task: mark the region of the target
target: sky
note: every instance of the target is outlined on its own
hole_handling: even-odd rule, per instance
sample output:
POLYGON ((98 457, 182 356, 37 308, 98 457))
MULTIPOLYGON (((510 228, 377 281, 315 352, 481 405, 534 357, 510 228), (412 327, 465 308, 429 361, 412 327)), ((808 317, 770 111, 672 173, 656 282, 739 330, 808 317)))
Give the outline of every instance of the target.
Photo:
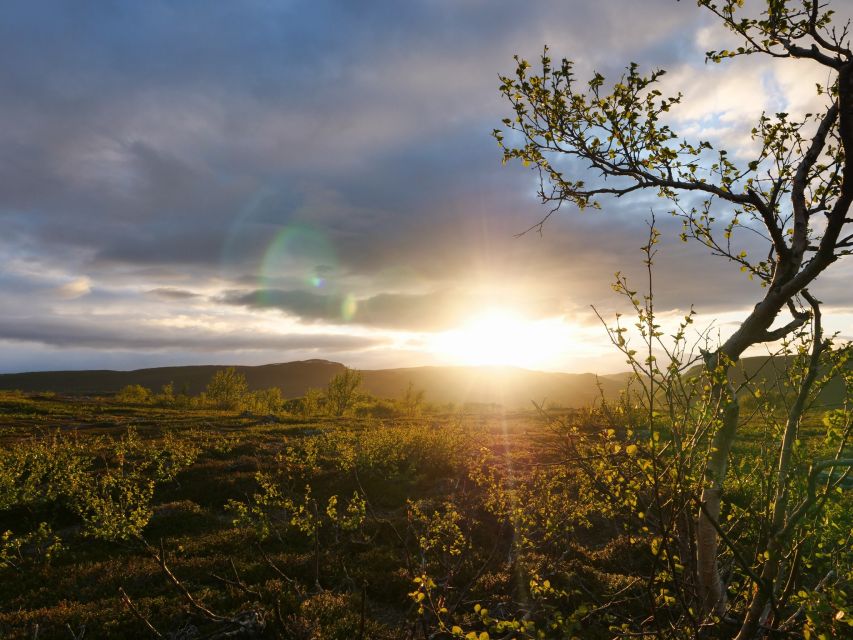
MULTIPOLYGON (((571 57, 581 78, 597 71, 616 78, 631 59, 647 70, 665 67, 664 89, 684 92, 683 104, 672 111, 672 127, 687 138, 707 138, 728 146, 735 157, 748 157, 749 131, 762 110, 797 112, 815 108, 814 83, 826 79, 817 68, 756 58, 706 66, 703 52, 732 41, 696 3, 667 0, 550 1, 456 0, 363 1, 232 0, 67 3, 29 0, 4 2, 0 12, 0 277, 0 371, 143 367, 184 364, 254 364, 321 358, 365 368, 453 364, 512 364, 545 370, 615 372, 626 368, 590 305, 608 319, 625 306, 609 287, 617 270, 639 279, 647 220, 654 211, 663 234, 655 269, 657 307, 667 323, 695 305, 700 325, 726 335, 762 293, 733 266, 677 239, 680 226, 668 215, 669 205, 649 193, 602 201, 601 211, 564 209, 539 233, 520 234, 548 213, 536 197, 534 175, 516 163, 505 166, 491 132, 511 110, 500 96, 498 74, 514 72, 513 54, 534 60, 548 43, 554 57, 571 57)), ((852 265, 842 260, 813 290, 825 301, 828 328, 851 337, 853 305, 846 294, 852 265)))

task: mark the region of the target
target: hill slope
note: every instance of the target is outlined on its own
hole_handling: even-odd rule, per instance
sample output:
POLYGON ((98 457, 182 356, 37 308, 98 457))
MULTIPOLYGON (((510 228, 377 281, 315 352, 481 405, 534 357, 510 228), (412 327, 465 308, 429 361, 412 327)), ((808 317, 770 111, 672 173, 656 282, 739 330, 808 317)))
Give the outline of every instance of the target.
MULTIPOLYGON (((428 402, 439 404, 484 403, 501 405, 507 408, 530 408, 532 400, 567 407, 587 406, 599 399, 601 391, 607 399, 615 399, 628 383, 631 374, 624 373, 599 376, 589 373, 579 374, 535 371, 511 367, 433 367, 363 370, 363 389, 379 398, 401 398, 411 382, 417 390, 424 390, 428 402)), ((0 389, 19 389, 25 391, 51 391, 70 394, 111 394, 130 384, 139 384, 155 391, 171 381, 176 391, 195 395, 203 391, 215 372, 227 365, 194 366, 150 368, 131 371, 89 370, 0 374, 0 389)), ((278 387, 286 398, 300 397, 310 388, 324 388, 332 377, 344 370, 343 364, 321 359, 255 366, 234 366, 237 371, 244 374, 251 389, 278 387)), ((740 382, 745 374, 763 385, 772 385, 787 365, 786 359, 762 357, 743 358, 733 372, 734 381, 740 382)), ((841 379, 831 381, 821 398, 821 404, 836 405, 841 402, 844 391, 841 379)), ((689 373, 699 373, 698 367, 689 373)))
MULTIPOLYGON (((363 371, 363 389, 381 398, 401 398, 410 383, 420 390, 424 390, 428 401, 435 403, 494 403, 509 407, 530 407, 530 400, 553 402, 565 406, 581 406, 593 402, 599 394, 595 375, 541 372, 509 367, 418 367, 363 371)), ((0 374, 0 389, 19 389, 25 391, 50 391, 75 394, 90 394, 115 393, 126 385, 137 384, 156 390, 171 381, 176 390, 196 394, 203 390, 215 372, 225 366, 205 365, 198 366, 149 368, 131 371, 92 370, 0 374)), ((235 366, 236 371, 244 374, 251 389, 279 387, 285 397, 300 397, 308 388, 323 388, 333 376, 343 371, 344 365, 323 359, 257 366, 235 366)), ((602 388, 608 396, 617 395, 622 386, 619 381, 601 378, 602 388)))
MULTIPOLYGON (((25 391, 54 391, 62 393, 85 394, 113 393, 130 384, 138 384, 156 390, 168 383, 174 384, 175 392, 184 391, 192 395, 203 391, 216 371, 229 365, 198 365, 149 368, 130 371, 96 370, 34 372, 10 374, 0 374, 0 389, 19 389, 25 391)), ((312 387, 324 387, 332 377, 344 370, 344 365, 323 360, 304 361, 256 366, 234 366, 237 371, 244 374, 251 389, 257 389, 278 386, 286 397, 297 397, 303 395, 306 389, 312 387)))

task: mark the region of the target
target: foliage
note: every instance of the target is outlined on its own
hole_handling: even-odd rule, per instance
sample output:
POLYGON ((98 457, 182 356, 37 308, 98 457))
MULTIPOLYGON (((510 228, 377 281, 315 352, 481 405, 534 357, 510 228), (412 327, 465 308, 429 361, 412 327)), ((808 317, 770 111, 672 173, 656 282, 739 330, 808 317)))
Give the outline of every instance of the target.
POLYGON ((207 400, 220 409, 236 410, 241 408, 248 392, 248 386, 244 375, 236 371, 233 366, 216 372, 207 387, 205 392, 207 400))
POLYGON ((416 390, 413 383, 410 382, 400 403, 402 415, 411 418, 419 417, 423 412, 425 407, 425 390, 416 390))
POLYGON ((275 387, 259 390, 249 393, 244 401, 244 406, 251 412, 257 414, 277 414, 282 411, 284 404, 280 388, 275 387))
POLYGON ((391 419, 401 415, 398 404, 391 400, 381 399, 366 393, 360 393, 358 398, 351 408, 351 414, 356 417, 362 418, 391 419))
POLYGON ((309 388, 301 399, 298 406, 298 411, 300 415, 305 418, 309 418, 317 415, 320 413, 323 406, 323 395, 321 391, 317 389, 309 388))
MULTIPOLYGON (((143 442, 135 430, 130 429, 118 438, 100 439, 86 445, 75 437, 55 432, 43 438, 24 441, 12 447, 0 450, 0 510, 26 509, 34 513, 47 513, 58 508, 71 512, 79 519, 84 535, 104 540, 126 540, 140 537, 152 515, 151 503, 156 485, 174 480, 178 473, 193 464, 200 450, 192 443, 180 440, 168 431, 158 443, 143 442)), ((58 538, 45 545, 51 534, 51 523, 39 522, 33 530, 16 535, 11 532, 5 534, 5 548, 20 552, 24 546, 31 544, 50 550, 62 548, 58 538)))
POLYGON ((161 406, 174 406, 178 401, 174 391, 174 386, 171 382, 162 386, 161 391, 158 395, 155 396, 154 401, 161 406))
MULTIPOLYGON (((620 437, 589 440, 570 433, 571 453, 615 517, 634 509, 639 531, 647 538, 653 558, 647 589, 649 619, 657 636, 701 635, 705 627, 726 619, 739 621, 738 640, 752 640, 763 628, 785 625, 780 614, 790 599, 789 586, 800 580, 800 557, 810 553, 808 517, 828 504, 836 487, 833 470, 848 474, 853 461, 845 452, 850 429, 829 427, 840 444, 833 448, 803 435, 809 411, 827 380, 824 370, 837 376, 846 369, 851 347, 834 345, 822 332, 820 303, 807 289, 831 265, 853 250, 853 235, 844 235, 853 198, 853 178, 846 159, 853 153, 853 130, 845 123, 853 110, 853 59, 847 27, 832 28, 832 12, 816 0, 775 0, 749 5, 740 0, 698 1, 743 42, 736 50, 708 51, 707 59, 716 63, 734 56, 758 54, 816 62, 824 68, 828 80, 816 88, 824 103, 817 113, 763 115, 751 132, 754 148, 735 155, 704 140, 689 142, 671 129, 666 117, 682 95, 664 96, 658 86, 663 70, 643 74, 634 62, 611 87, 598 72, 587 83, 578 83, 570 59, 554 63, 546 47, 538 69, 518 57, 515 74, 501 77, 500 90, 514 111, 494 133, 506 161, 517 159, 538 173, 540 200, 553 206, 537 228, 564 204, 599 207, 602 198, 649 190, 668 200, 682 223, 681 240, 692 241, 735 264, 762 288, 761 296, 736 329, 717 345, 700 331, 694 349, 687 336, 694 314, 687 315, 670 338, 664 335, 653 305, 652 266, 658 234, 653 215, 645 255, 649 289, 640 296, 619 273, 614 288, 626 297, 636 318, 632 332, 641 339, 641 350, 630 347, 629 330, 618 317, 608 334, 636 373, 634 390, 625 401, 643 417, 620 437), (732 381, 736 362, 749 347, 780 342, 777 355, 791 363, 776 390, 732 381), (748 421, 761 431, 757 446, 745 439, 742 405, 754 412, 748 421), (755 257, 743 247, 756 233, 766 245, 755 257), (571 175, 579 166, 588 167, 592 175, 571 175), (788 323, 772 328, 782 314, 790 314, 788 323), (751 12, 761 3, 765 10, 758 16, 751 12), (829 479, 817 483, 824 470, 829 479)), ((629 623, 620 627, 623 633, 644 634, 629 623)), ((617 423, 606 434, 621 432, 617 423)))
POLYGON ((327 409, 332 416, 342 416, 350 409, 357 399, 357 390, 361 383, 362 379, 361 373, 355 370, 345 368, 345 370, 331 379, 327 387, 325 397, 327 409))
POLYGON ((135 384, 133 385, 128 385, 123 388, 117 393, 116 398, 119 402, 130 404, 146 404, 152 401, 153 397, 151 390, 141 385, 135 384))
POLYGON ((47 562, 63 552, 64 548, 60 538, 54 533, 50 525, 46 522, 40 522, 35 529, 22 535, 15 535, 10 529, 0 534, 0 569, 6 567, 20 570, 26 561, 26 552, 47 562))
MULTIPOLYGON (((669 499, 657 510, 651 464, 668 469, 675 450, 667 417, 659 417, 654 435, 643 427, 647 410, 636 395, 586 410, 377 421, 371 419, 249 424, 212 409, 162 410, 152 404, 121 410, 109 430, 31 433, 30 428, 0 444, 0 541, 0 632, 11 638, 31 638, 35 621, 47 638, 84 623, 92 636, 148 637, 148 632, 114 594, 119 584, 159 630, 179 629, 189 622, 181 595, 168 580, 158 580, 143 539, 164 539, 172 572, 206 606, 237 613, 260 607, 272 628, 287 636, 350 637, 364 624, 366 638, 429 637, 604 638, 653 630, 645 612, 652 596, 662 622, 678 615, 679 586, 688 570, 662 517, 689 495, 682 476, 662 473, 657 482, 669 499), (148 426, 127 431, 126 420, 148 426)), ((795 539, 800 555, 798 575, 784 608, 787 617, 803 607, 791 630, 841 638, 848 629, 851 493, 838 485, 821 510, 810 511, 795 539)), ((758 566, 764 526, 749 523, 753 513, 767 514, 768 466, 764 442, 774 423, 757 411, 744 431, 749 436, 738 456, 726 529, 758 566)), ((800 461, 822 448, 837 446, 850 412, 815 406, 800 434, 800 461)), ((82 399, 42 400, 27 395, 46 423, 83 422, 89 406, 100 415, 114 406, 82 399)), ((745 602, 748 574, 729 555, 735 604, 745 602)), ((791 369, 792 383, 780 369, 779 398, 790 402, 800 369, 791 369)), ((808 491, 806 467, 791 486, 797 497, 808 491)))

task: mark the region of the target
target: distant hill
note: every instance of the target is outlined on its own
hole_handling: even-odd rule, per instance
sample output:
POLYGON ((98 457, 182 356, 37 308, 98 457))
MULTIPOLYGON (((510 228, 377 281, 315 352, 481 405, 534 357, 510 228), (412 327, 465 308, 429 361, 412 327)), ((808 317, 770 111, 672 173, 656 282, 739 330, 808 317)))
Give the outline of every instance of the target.
MULTIPOLYGON (((617 398, 630 379, 630 373, 599 375, 589 373, 579 374, 535 371, 511 367, 463 367, 433 366, 395 369, 364 370, 362 388, 375 396, 396 399, 402 397, 411 382, 417 390, 424 390, 428 402, 440 404, 484 403, 501 405, 507 408, 531 407, 531 400, 564 407, 586 406, 598 400, 602 391, 607 399, 617 398)), ((139 384, 156 391, 169 382, 173 383, 176 392, 184 391, 194 395, 204 390, 214 373, 228 365, 204 365, 200 366, 164 367, 124 371, 98 370, 35 372, 0 375, 0 389, 18 389, 24 391, 52 391, 69 394, 112 394, 129 384, 139 384)), ((244 374, 251 389, 278 387, 286 398, 300 397, 310 388, 324 388, 332 377, 344 370, 343 364, 323 359, 255 366, 234 366, 236 370, 244 374)), ((743 359, 735 369, 734 378, 740 382, 745 374, 770 385, 787 365, 785 358, 752 357, 743 359)), ((841 401, 843 389, 840 379, 831 382, 821 399, 822 404, 835 405, 841 401)))
MULTIPOLYGON (((23 391, 51 391, 74 394, 90 394, 115 393, 127 385, 138 384, 156 391, 166 384, 173 383, 176 392, 185 391, 194 395, 204 390, 216 371, 223 369, 230 365, 198 365, 149 368, 130 371, 98 370, 34 372, 10 374, 0 374, 0 389, 19 389, 23 391)), ((254 366, 234 366, 236 370, 244 374, 251 390, 278 386, 286 397, 297 397, 303 395, 306 389, 313 387, 324 387, 332 377, 344 370, 344 365, 324 360, 309 360, 295 362, 254 366)))
MULTIPOLYGON (((793 356, 755 356, 748 358, 741 358, 732 369, 731 378, 735 385, 741 384, 746 380, 750 380, 752 385, 768 391, 782 391, 778 383, 792 362, 793 356)), ((838 407, 844 403, 844 381, 839 377, 835 377, 827 383, 817 400, 818 406, 831 407, 838 407)), ((701 372, 698 366, 690 371, 691 376, 701 372)))
MULTIPOLYGON (((575 407, 589 404, 599 397, 595 374, 552 373, 509 367, 417 367, 363 371, 363 389, 378 397, 401 398, 411 382, 419 390, 424 390, 427 401, 434 403, 496 403, 508 408, 530 407, 531 400, 542 401, 568 407, 575 407)), ((196 394, 203 390, 216 371, 227 365, 205 365, 201 366, 164 367, 125 371, 99 370, 35 372, 10 374, 0 374, 0 389, 18 389, 24 391, 52 391, 71 394, 112 394, 129 384, 139 384, 155 390, 171 382, 176 390, 196 394)), ((310 360, 257 366, 234 366, 237 371, 244 374, 251 389, 278 387, 286 398, 299 397, 309 388, 324 388, 332 377, 344 370, 344 364, 322 360, 310 360)), ((615 397, 623 386, 619 379, 600 378, 605 395, 615 397)))
MULTIPOLYGON (((508 408, 522 407, 531 408, 531 400, 567 407, 577 407, 591 404, 600 397, 595 374, 576 374, 534 371, 511 367, 418 367, 412 368, 363 371, 363 387, 374 395, 394 398, 402 396, 410 382, 418 389, 424 389, 427 401, 441 403, 452 402, 456 404, 470 402, 498 404, 508 408)), ((600 383, 607 398, 617 397, 623 386, 620 382, 601 378, 600 383)))

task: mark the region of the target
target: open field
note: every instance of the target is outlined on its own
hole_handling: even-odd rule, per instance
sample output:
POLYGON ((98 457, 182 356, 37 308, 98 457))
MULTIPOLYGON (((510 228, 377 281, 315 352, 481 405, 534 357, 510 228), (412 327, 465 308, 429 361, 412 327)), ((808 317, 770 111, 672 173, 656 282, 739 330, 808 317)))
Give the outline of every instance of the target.
MULTIPOLYGON (((300 418, 288 415, 259 417, 235 412, 128 405, 112 399, 4 393, 0 399, 3 474, 0 478, 0 532, 4 531, 0 588, 0 636, 10 638, 110 638, 147 638, 153 635, 143 618, 165 636, 182 638, 225 637, 243 623, 246 637, 295 638, 612 637, 611 629, 629 623, 643 604, 643 580, 654 558, 646 538, 630 533, 637 521, 592 498, 602 490, 618 492, 624 478, 602 478, 598 487, 568 458, 567 433, 533 412, 428 415, 414 418, 300 418), (123 589, 136 611, 121 598, 123 589)), ((625 433, 612 433, 595 413, 571 412, 569 420, 587 434, 612 443, 624 441, 625 433)), ((759 450, 760 433, 742 444, 742 453, 759 450)), ((821 433, 817 425, 802 432, 804 439, 821 433)))
MULTIPOLYGON (((477 503, 477 487, 467 474, 480 446, 490 446, 508 467, 541 461, 550 436, 527 414, 431 417, 394 423, 366 420, 281 418, 270 422, 221 412, 177 410, 127 406, 101 399, 67 398, 5 394, 0 401, 3 418, 2 444, 6 447, 31 445, 31 439, 109 456, 107 442, 134 429, 143 443, 157 441, 166 432, 199 447, 195 461, 169 481, 158 484, 151 500, 151 520, 141 533, 151 544, 163 540, 171 569, 207 607, 230 614, 245 608, 258 598, 212 575, 234 580, 232 564, 267 603, 275 601, 291 637, 353 637, 360 622, 362 596, 366 596, 367 637, 401 637, 414 621, 413 581, 426 563, 452 561, 459 607, 469 608, 500 582, 509 590, 513 581, 499 570, 502 560, 480 570, 487 557, 506 557, 512 538, 477 503), (333 494, 345 505, 355 493, 368 500, 367 517, 351 531, 341 532, 326 523, 320 526, 320 557, 314 556, 312 538, 285 523, 267 536, 234 524, 236 513, 225 508, 230 500, 244 500, 258 491, 257 472, 287 469, 287 482, 300 495, 308 482, 322 512, 333 494), (436 507, 442 513, 448 499, 469 511, 476 528, 460 553, 420 549, 417 534, 426 523, 414 522, 412 499, 421 513, 436 507), (465 581, 474 581, 465 592, 460 589, 465 581)), ((129 539, 101 540, 87 531, 62 500, 51 501, 43 484, 45 499, 0 511, 0 530, 24 531, 46 521, 61 540, 62 550, 51 554, 27 547, 13 565, 4 566, 0 591, 0 631, 5 638, 31 638, 37 626, 41 637, 71 637, 66 625, 78 633, 85 626, 87 637, 148 637, 149 633, 121 601, 118 590, 121 586, 158 629, 177 630, 191 622, 205 629, 205 621, 187 611, 187 604, 139 542, 129 539)))

